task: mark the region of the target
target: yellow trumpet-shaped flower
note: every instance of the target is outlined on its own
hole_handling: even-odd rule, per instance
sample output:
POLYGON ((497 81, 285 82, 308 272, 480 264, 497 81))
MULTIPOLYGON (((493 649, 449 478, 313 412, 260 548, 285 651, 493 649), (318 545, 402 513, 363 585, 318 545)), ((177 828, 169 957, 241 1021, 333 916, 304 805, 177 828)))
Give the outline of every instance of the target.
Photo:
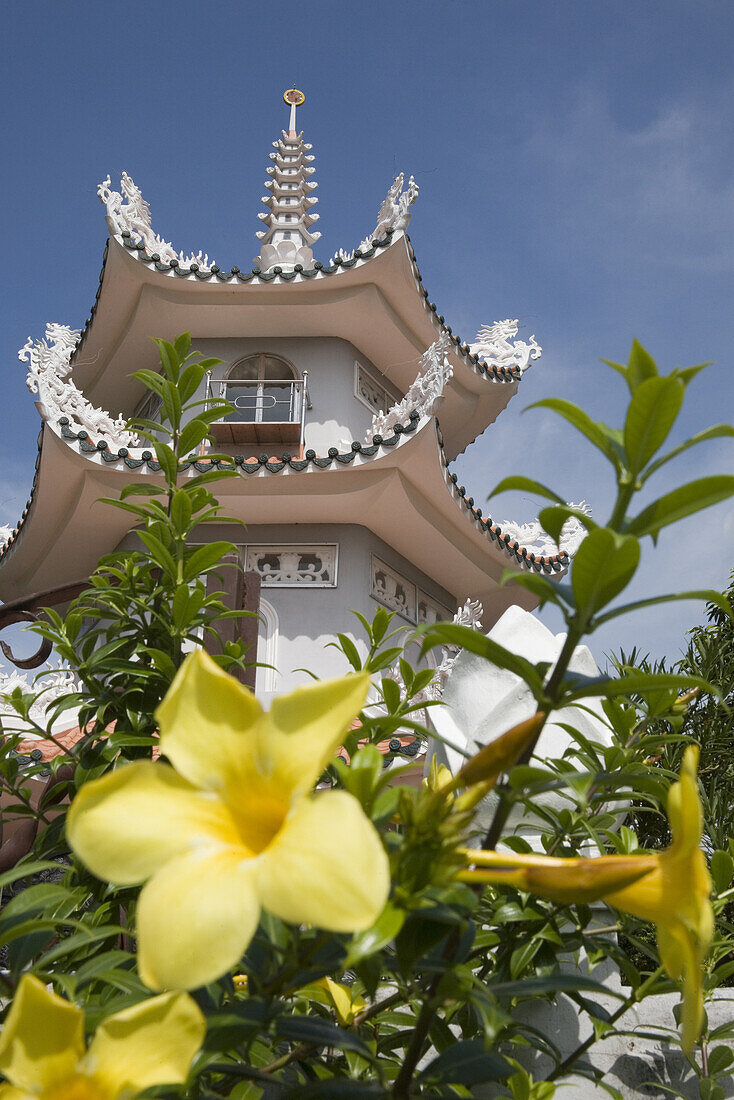
POLYGON ((703 1013, 702 966, 713 936, 714 918, 710 901, 711 881, 700 845, 702 833, 702 813, 697 784, 698 747, 689 745, 685 753, 679 781, 669 788, 667 806, 673 837, 671 845, 661 852, 632 856, 605 856, 592 859, 549 857, 485 851, 464 850, 465 858, 479 869, 461 874, 465 881, 505 883, 549 899, 568 903, 601 900, 624 912, 655 923, 661 961, 671 979, 682 981, 683 999, 681 1034, 683 1049, 689 1052, 702 1027, 703 1013))
POLYGON ((107 1017, 99 1027, 87 1051, 84 1042, 84 1014, 81 1009, 48 990, 35 976, 23 975, 0 1037, 0 1070, 9 1083, 0 1086, 0 1100, 114 1100, 134 1097, 151 1086, 181 1084, 185 1081, 192 1061, 207 1032, 204 1018, 193 1000, 186 993, 166 993, 107 1017))
POLYGON ((312 924, 332 931, 349 932, 370 927, 384 906, 390 887, 389 865, 380 837, 355 798, 345 791, 312 792, 313 786, 364 703, 370 677, 362 674, 308 685, 275 700, 266 714, 250 691, 220 669, 203 651, 197 651, 186 659, 157 712, 161 750, 173 766, 141 760, 84 785, 74 801, 67 818, 67 836, 74 851, 96 876, 122 886, 145 882, 137 907, 138 965, 142 979, 153 989, 194 988, 220 977, 238 962, 255 932, 262 907, 287 922, 312 924))

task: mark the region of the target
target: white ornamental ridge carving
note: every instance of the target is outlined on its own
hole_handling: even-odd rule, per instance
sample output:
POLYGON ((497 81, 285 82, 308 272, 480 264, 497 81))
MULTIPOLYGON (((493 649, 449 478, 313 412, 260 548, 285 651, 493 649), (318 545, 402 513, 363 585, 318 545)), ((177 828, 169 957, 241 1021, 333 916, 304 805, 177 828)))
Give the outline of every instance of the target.
POLYGON ((69 376, 71 371, 70 358, 81 333, 65 325, 51 323, 46 326, 44 339, 33 342, 30 337, 18 353, 19 361, 29 364, 26 384, 30 392, 38 395, 39 410, 43 419, 55 423, 62 416, 67 416, 74 426, 105 438, 109 444, 119 447, 135 445, 138 437, 125 429, 125 417, 113 418, 105 411, 92 405, 75 385, 69 376))
POLYGON ((447 358, 450 342, 449 334, 445 332, 423 355, 420 360, 420 370, 416 378, 403 398, 386 412, 378 412, 373 416, 372 423, 365 436, 365 441, 371 444, 373 436, 378 434, 384 437, 393 432, 396 425, 406 423, 412 412, 417 412, 420 417, 431 416, 437 401, 442 397, 445 386, 452 377, 453 368, 447 358))
POLYGON ((9 540, 12 534, 12 528, 6 524, 2 524, 0 527, 0 548, 6 544, 9 540))
POLYGON ((372 239, 384 237, 389 229, 395 232, 407 229, 411 219, 410 207, 414 204, 418 196, 419 188, 413 177, 409 178, 407 189, 403 192, 404 178, 402 171, 394 180, 379 210, 376 227, 371 237, 363 242, 369 248, 372 239))
POLYGON ((150 255, 158 254, 161 260, 167 262, 175 260, 185 266, 197 263, 201 271, 210 271, 214 261, 209 261, 208 255, 201 252, 186 255, 182 252, 177 252, 171 243, 165 241, 153 231, 149 204, 144 199, 140 190, 128 174, 123 172, 119 192, 112 190, 110 175, 98 185, 97 192, 101 202, 106 206, 108 226, 112 235, 120 237, 124 231, 128 233, 135 244, 143 244, 150 255))
MULTIPOLYGON (((553 556, 564 550, 570 558, 576 554, 587 533, 582 521, 577 516, 570 516, 562 526, 558 544, 543 529, 538 519, 525 524, 519 524, 512 521, 497 521, 503 535, 508 535, 522 547, 538 555, 553 556)), ((591 510, 584 500, 577 504, 570 502, 566 506, 591 516, 591 510)))
POLYGON ((519 320, 508 319, 481 327, 470 349, 471 353, 478 355, 487 365, 507 368, 518 367, 521 374, 528 368, 531 360, 536 360, 540 357, 542 350, 534 335, 530 337, 529 343, 521 340, 510 341, 517 336, 519 320))
MULTIPOLYGON (((49 673, 31 684, 26 677, 16 671, 8 673, 0 672, 0 715, 3 719, 3 726, 6 732, 25 732, 23 720, 11 704, 1 698, 19 688, 24 694, 34 693, 37 697, 31 705, 29 716, 37 724, 45 727, 47 721, 46 714, 49 707, 58 699, 78 691, 78 686, 73 673, 63 669, 49 673), (12 724, 13 717, 18 725, 12 724)), ((75 719, 70 717, 70 725, 75 719)), ((35 732, 30 728, 28 732, 35 732)))

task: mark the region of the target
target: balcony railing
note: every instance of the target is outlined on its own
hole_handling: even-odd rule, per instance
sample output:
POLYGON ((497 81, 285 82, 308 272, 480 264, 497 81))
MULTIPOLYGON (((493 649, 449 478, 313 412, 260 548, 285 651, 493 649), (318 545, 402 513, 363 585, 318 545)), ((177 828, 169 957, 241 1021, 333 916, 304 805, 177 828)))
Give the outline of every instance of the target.
POLYGON ((286 444, 302 450, 304 444, 305 412, 312 407, 308 389, 308 372, 304 370, 302 379, 246 381, 233 379, 217 380, 207 377, 206 402, 227 399, 234 407, 234 411, 211 425, 212 434, 219 443, 286 444))

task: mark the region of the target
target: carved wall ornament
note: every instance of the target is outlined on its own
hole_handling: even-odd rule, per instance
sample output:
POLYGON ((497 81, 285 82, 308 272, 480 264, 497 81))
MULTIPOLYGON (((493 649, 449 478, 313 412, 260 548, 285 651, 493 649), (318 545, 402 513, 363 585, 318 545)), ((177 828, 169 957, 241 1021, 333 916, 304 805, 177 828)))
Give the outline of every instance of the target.
POLYGON ((105 438, 109 444, 119 447, 135 445, 138 440, 136 435, 126 430, 124 417, 113 418, 105 411, 92 405, 72 381, 70 359, 80 333, 65 325, 50 322, 46 327, 44 338, 33 342, 30 337, 18 353, 19 361, 29 364, 26 384, 30 392, 38 395, 38 406, 42 419, 54 423, 62 416, 66 416, 76 427, 105 438))
POLYGON ((519 320, 507 319, 490 325, 483 325, 477 334, 475 342, 471 346, 471 353, 480 356, 488 365, 507 368, 516 367, 523 373, 528 368, 531 360, 537 360, 543 350, 532 335, 529 342, 520 340, 510 341, 517 336, 519 320))
POLYGON ((194 263, 198 264, 200 271, 210 271, 214 261, 209 261, 208 255, 201 252, 186 255, 182 252, 177 252, 172 245, 153 232, 149 204, 144 199, 140 190, 128 174, 123 172, 119 192, 112 190, 110 176, 100 183, 97 189, 98 196, 106 208, 107 223, 111 234, 120 237, 124 231, 129 233, 134 243, 143 244, 150 255, 158 254, 161 260, 167 262, 175 260, 187 267, 194 263))
MULTIPOLYGON (((570 516, 562 526, 558 543, 553 540, 543 529, 537 518, 526 524, 519 524, 512 521, 497 521, 503 535, 510 535, 511 539, 518 542, 520 546, 537 555, 552 556, 564 550, 571 558, 575 555, 587 533, 586 529, 581 520, 575 516, 570 516)), ((587 515, 591 515, 591 510, 584 500, 578 504, 568 502, 568 507, 582 512, 587 515)))
POLYGON ((405 423, 414 411, 422 417, 432 415, 437 401, 442 397, 445 386, 452 377, 453 369, 447 357, 451 339, 445 331, 435 343, 421 356, 419 373, 403 398, 392 406, 387 412, 378 412, 373 416, 372 423, 365 437, 366 442, 371 443, 373 435, 378 434, 384 437, 392 434, 396 425, 405 423))
POLYGON ((259 573, 263 587, 310 587, 315 588, 336 587, 338 549, 337 544, 301 545, 280 544, 276 545, 249 546, 245 548, 245 569, 259 573))
POLYGON ((430 623, 448 620, 451 614, 450 610, 423 591, 400 573, 373 554, 371 560, 371 581, 370 594, 375 600, 413 624, 430 623))
MULTIPOLYGON (((354 392, 356 397, 374 413, 387 412, 393 399, 387 390, 359 361, 355 361, 355 383, 354 392)), ((350 440, 347 449, 351 444, 350 440)))

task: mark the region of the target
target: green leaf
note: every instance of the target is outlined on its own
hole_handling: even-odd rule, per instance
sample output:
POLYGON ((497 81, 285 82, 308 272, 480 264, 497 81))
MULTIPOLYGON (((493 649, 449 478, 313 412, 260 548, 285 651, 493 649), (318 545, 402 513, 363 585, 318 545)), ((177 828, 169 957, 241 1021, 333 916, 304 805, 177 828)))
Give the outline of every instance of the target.
POLYGON ((161 363, 171 384, 175 385, 178 380, 179 374, 179 357, 174 346, 164 339, 154 338, 154 342, 158 347, 161 363))
POLYGON ((655 361, 640 343, 634 338, 628 361, 626 374, 629 387, 632 394, 647 380, 658 377, 659 372, 655 361))
POLYGON ((138 536, 147 548, 155 562, 162 568, 168 572, 170 576, 175 578, 177 574, 177 565, 168 549, 163 545, 161 541, 148 531, 144 530, 137 530, 138 536))
POLYGON ((359 672, 362 667, 362 663, 356 646, 353 640, 348 635, 338 632, 337 637, 343 652, 352 668, 359 672))
POLYGON ((715 438, 734 437, 734 427, 730 425, 721 423, 710 427, 696 434, 666 454, 662 456, 647 468, 642 479, 643 483, 655 472, 665 464, 691 448, 699 444, 715 438))
POLYGON ((721 690, 701 677, 666 673, 653 673, 633 672, 618 678, 606 678, 602 677, 597 680, 590 680, 564 697, 565 704, 584 698, 603 696, 611 697, 640 695, 645 696, 676 689, 681 692, 697 687, 708 693, 720 698, 721 690))
POLYGON ((562 529, 568 519, 574 517, 578 519, 589 532, 599 526, 592 518, 580 509, 569 505, 545 507, 539 514, 539 520, 544 530, 558 543, 562 529))
POLYGON ((420 1074, 418 1079, 423 1083, 476 1085, 489 1081, 505 1080, 512 1071, 512 1066, 501 1056, 485 1051, 483 1043, 475 1038, 456 1043, 433 1060, 420 1074))
POLYGON ((382 679, 381 684, 383 695, 388 712, 393 713, 397 711, 401 703, 400 689, 396 681, 388 676, 382 679))
POLYGON ((394 940, 400 931, 406 918, 405 910, 396 908, 389 901, 375 923, 369 928, 355 935, 348 947, 348 953, 343 965, 345 969, 353 966, 370 956, 374 955, 394 940))
POLYGON ((542 945, 542 941, 537 935, 522 943, 512 951, 510 962, 510 973, 512 978, 516 979, 521 975, 540 949, 542 945))
MULTIPOLYGON (((556 413, 567 421, 583 435, 599 450, 603 453, 614 466, 616 470, 621 470, 622 466, 618 451, 609 435, 610 429, 605 425, 593 421, 580 407, 569 401, 559 398, 547 398, 533 404, 528 408, 547 408, 556 413)), ((557 500, 558 503, 565 504, 563 500, 557 500)))
POLYGON ((597 528, 586 536, 575 557, 572 568, 571 581, 578 609, 587 619, 617 596, 627 585, 637 569, 640 552, 637 540, 629 536, 621 536, 607 528, 597 528))
POLYGON ((209 430, 208 425, 198 418, 191 421, 183 427, 179 440, 179 453, 186 456, 202 443, 207 438, 209 430))
POLYGON ((554 583, 549 578, 533 573, 518 573, 513 570, 505 569, 501 581, 501 588, 506 584, 510 584, 525 588, 538 598, 541 607, 548 602, 564 607, 564 602, 554 583))
POLYGON ((320 1017, 310 1016, 288 1016, 276 1020, 275 1031, 280 1038, 299 1043, 303 1042, 320 1047, 330 1047, 342 1050, 353 1050, 370 1059, 372 1055, 370 1049, 356 1034, 347 1031, 320 1017))
POLYGON ((654 605, 681 600, 701 600, 714 604, 723 610, 730 618, 734 618, 731 606, 726 596, 714 590, 693 590, 684 592, 663 595, 632 602, 615 608, 600 616, 596 617, 593 625, 595 630, 606 622, 618 616, 654 605))
MULTIPOLYGON (((185 583, 206 572, 221 562, 224 555, 233 551, 233 545, 228 542, 220 541, 207 544, 194 551, 185 563, 183 579, 185 583)), ((227 566, 228 569, 234 566, 227 566)))
POLYGON ((515 475, 505 478, 496 485, 489 495, 488 499, 502 492, 513 491, 529 492, 553 501, 558 504, 566 506, 566 502, 552 490, 540 483, 527 477, 515 475))
POLYGON ((734 494, 734 475, 714 475, 690 482, 660 497, 627 523, 626 532, 639 538, 647 535, 655 536, 662 528, 729 498, 734 494))
POLYGON ((176 355, 181 362, 185 360, 189 352, 191 344, 191 335, 189 331, 182 333, 175 338, 173 347, 176 355))
POLYGON ((637 476, 666 440, 677 418, 684 398, 685 388, 682 381, 667 377, 654 377, 642 382, 635 390, 627 411, 624 432, 624 444, 632 475, 637 476))
POLYGON ((162 442, 156 442, 155 446, 156 458, 160 465, 169 485, 175 485, 178 474, 178 463, 175 455, 172 449, 162 442))
POLYGON ((534 995, 543 995, 556 992, 591 991, 616 997, 620 1000, 625 1000, 626 996, 613 990, 595 979, 580 974, 564 973, 555 973, 550 975, 508 982, 489 983, 487 987, 490 993, 496 998, 530 997, 534 995))
POLYGON ((711 874, 717 893, 720 894, 729 889, 732 883, 734 876, 734 859, 729 852, 722 850, 718 850, 713 853, 711 859, 710 868, 711 874))

